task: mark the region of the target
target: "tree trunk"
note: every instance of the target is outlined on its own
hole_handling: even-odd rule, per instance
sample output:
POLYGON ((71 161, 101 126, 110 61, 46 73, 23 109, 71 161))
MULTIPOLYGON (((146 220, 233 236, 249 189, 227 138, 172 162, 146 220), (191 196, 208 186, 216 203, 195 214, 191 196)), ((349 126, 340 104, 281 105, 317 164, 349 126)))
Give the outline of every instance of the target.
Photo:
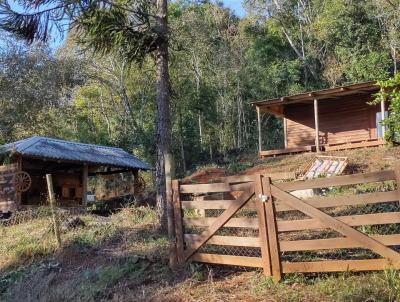
POLYGON ((160 38, 156 52, 156 89, 157 94, 156 98, 157 114, 156 134, 157 152, 156 178, 157 194, 157 206, 160 223, 162 231, 167 233, 168 227, 168 217, 167 192, 166 173, 165 166, 172 166, 167 161, 171 160, 170 151, 170 137, 171 133, 170 116, 169 83, 168 58, 168 35, 167 12, 167 0, 157 0, 157 28, 160 38))

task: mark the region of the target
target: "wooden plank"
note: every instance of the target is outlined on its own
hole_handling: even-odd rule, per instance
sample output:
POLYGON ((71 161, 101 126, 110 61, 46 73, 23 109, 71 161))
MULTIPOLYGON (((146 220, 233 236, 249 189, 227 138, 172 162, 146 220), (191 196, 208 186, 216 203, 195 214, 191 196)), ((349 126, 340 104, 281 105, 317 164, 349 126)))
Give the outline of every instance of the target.
MULTIPOLYGON (((182 200, 182 208, 185 209, 225 209, 229 208, 229 207, 234 200, 202 200, 190 201, 182 200)), ((243 209, 256 209, 255 201, 251 200, 248 203, 243 206, 243 209)))
POLYGON ((370 249, 380 255, 395 263, 400 262, 400 254, 379 242, 356 230, 345 223, 305 203, 301 200, 292 195, 287 193, 272 185, 271 190, 274 197, 278 198, 292 207, 300 211, 313 218, 320 220, 325 226, 338 232, 347 237, 349 237, 358 242, 365 248, 370 249))
POLYGON ((396 181, 397 191, 397 196, 396 196, 398 201, 400 202, 400 161, 396 161, 394 165, 394 172, 396 181))
POLYGON ((227 183, 212 183, 210 184, 190 184, 180 185, 180 193, 182 194, 199 193, 219 193, 237 191, 242 191, 247 189, 248 185, 249 184, 243 183, 245 184, 236 184, 230 185, 227 183))
POLYGON ((271 269, 274 282, 278 282, 282 279, 281 266, 280 255, 278 239, 277 232, 276 218, 274 210, 273 198, 271 190, 271 178, 264 178, 262 185, 269 200, 263 203, 265 213, 267 225, 267 230, 269 250, 271 262, 271 269))
POLYGON ((212 184, 195 184, 181 185, 180 188, 180 193, 184 194, 191 193, 207 193, 226 192, 230 192, 231 190, 229 184, 223 183, 214 183, 212 184))
MULTIPOLYGON (((389 212, 387 213, 381 213, 369 214, 357 215, 343 216, 333 217, 337 220, 350 226, 375 225, 381 224, 385 224, 400 223, 400 212, 389 212)), ((278 231, 280 232, 297 231, 315 229, 319 229, 328 228, 325 223, 325 222, 315 218, 310 219, 290 220, 278 221, 278 231)))
MULTIPOLYGON (((254 175, 240 175, 236 176, 230 176, 219 178, 219 180, 232 184, 234 183, 249 182, 253 182, 254 180, 254 175)), ((295 179, 296 177, 296 173, 294 172, 277 172, 273 173, 266 173, 260 174, 267 177, 269 177, 273 180, 278 180, 295 179)))
POLYGON ((288 154, 293 153, 304 152, 308 152, 312 151, 312 147, 314 146, 300 146, 296 147, 283 149, 270 150, 266 151, 262 151, 259 153, 261 157, 266 157, 270 156, 288 154))
POLYGON ((18 164, 14 163, 15 164, 4 165, 0 165, 0 172, 1 174, 5 172, 16 171, 18 170, 18 164))
POLYGON ((323 178, 307 180, 295 181, 283 183, 275 184, 273 185, 283 191, 288 191, 308 189, 329 187, 336 186, 350 185, 366 183, 386 181, 395 179, 394 170, 388 170, 386 171, 374 172, 355 174, 350 175, 336 176, 327 178, 323 178))
POLYGON ((264 275, 271 276, 272 274, 271 257, 268 236, 269 229, 268 228, 266 215, 263 202, 260 196, 264 195, 263 176, 259 175, 254 175, 254 184, 256 199, 256 203, 257 213, 259 228, 259 244, 261 248, 261 252, 263 268, 264 275))
MULTIPOLYGON (((320 197, 308 199, 303 200, 304 202, 317 208, 322 208, 342 206, 347 206, 369 204, 373 204, 387 202, 391 202, 395 201, 400 193, 399 191, 390 191, 388 192, 377 192, 346 196, 324 197, 320 197)), ((276 210, 277 212, 293 210, 291 207, 281 202, 277 201, 276 204, 276 210)))
MULTIPOLYGON (((306 240, 284 241, 280 241, 280 250, 283 252, 301 251, 320 250, 324 250, 346 248, 360 248, 363 246, 361 244, 355 241, 350 238, 346 238, 334 238, 324 239, 306 240)), ((370 237, 379 242, 385 245, 390 246, 400 245, 400 234, 396 234, 392 235, 374 235, 370 237)))
POLYGON ((284 262, 282 264, 282 269, 284 273, 292 273, 297 272, 301 273, 324 272, 330 272, 353 271, 360 271, 383 270, 393 268, 400 269, 400 263, 395 264, 385 259, 370 259, 368 260, 338 260, 326 261, 304 262, 296 262, 292 263, 284 262))
POLYGON ((210 237, 214 235, 217 231, 219 229, 224 226, 229 219, 251 198, 254 194, 254 190, 253 185, 248 185, 247 189, 243 192, 241 196, 236 199, 232 204, 231 207, 224 211, 224 213, 216 219, 210 227, 201 234, 201 239, 195 243, 193 247, 185 252, 185 260, 189 259, 200 247, 208 241, 210 237))
POLYGON ((352 149, 362 148, 371 147, 384 145, 387 143, 386 142, 382 140, 377 140, 379 141, 368 141, 355 143, 349 142, 351 143, 346 143, 340 144, 333 146, 325 146, 325 151, 334 151, 352 149))
POLYGON ((183 236, 184 232, 182 222, 183 222, 182 218, 182 214, 180 198, 180 187, 179 180, 172 180, 173 200, 174 222, 175 229, 176 243, 177 260, 178 264, 183 264, 185 260, 184 257, 184 245, 183 236))
MULTIPOLYGON (((244 217, 242 218, 232 218, 227 221, 224 225, 224 227, 232 227, 245 228, 258 229, 258 219, 256 218, 250 218, 244 217)), ((217 218, 208 218, 210 217, 205 218, 199 217, 201 218, 185 218, 183 219, 185 227, 202 226, 210 226, 215 222, 217 218)))
MULTIPOLYGON (((321 208, 356 205, 390 202, 400 200, 400 191, 390 191, 388 192, 377 192, 346 196, 324 197, 320 197, 302 200, 316 208, 321 208)), ((229 207, 231 200, 216 200, 194 201, 188 201, 182 200, 182 208, 187 209, 225 209, 229 207)), ((275 210, 278 212, 294 210, 289 206, 279 201, 276 201, 275 206, 275 210)), ((247 209, 256 209, 255 201, 251 200, 242 208, 247 209)))
POLYGON ((215 264, 232 265, 238 266, 255 267, 262 267, 262 263, 261 258, 257 257, 234 256, 228 255, 211 254, 203 253, 195 253, 190 259, 190 260, 199 262, 215 264))
POLYGON ((8 212, 9 211, 14 210, 17 206, 16 202, 14 201, 3 201, 1 202, 0 203, 0 211, 8 212))
MULTIPOLYGON (((351 226, 373 225, 378 224, 385 224, 400 223, 400 212, 391 212, 387 213, 366 214, 360 215, 342 216, 334 217, 338 220, 351 226)), ((317 219, 310 218, 312 219, 287 220, 281 221, 277 221, 278 232, 299 231, 303 230, 327 228, 326 225, 317 219)), ((244 218, 232 218, 224 225, 225 227, 244 228, 258 229, 258 220, 255 218, 242 217, 244 218)), ((210 226, 215 222, 216 218, 184 218, 184 224, 189 227, 196 226, 210 226)))
MULTIPOLYGON (((260 241, 259 237, 249 237, 229 236, 225 236, 213 235, 207 242, 207 244, 212 245, 232 246, 253 247, 260 247, 260 241)), ((186 243, 189 248, 192 244, 200 239, 200 235, 194 234, 185 234, 184 237, 186 243)))

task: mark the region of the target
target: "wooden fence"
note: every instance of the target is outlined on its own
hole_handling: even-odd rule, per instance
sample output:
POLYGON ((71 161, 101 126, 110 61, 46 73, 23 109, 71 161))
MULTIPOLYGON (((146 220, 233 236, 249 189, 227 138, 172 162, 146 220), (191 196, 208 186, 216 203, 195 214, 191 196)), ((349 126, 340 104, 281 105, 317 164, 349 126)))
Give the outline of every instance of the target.
POLYGON ((301 181, 282 182, 266 175, 227 178, 224 182, 208 184, 180 184, 178 180, 173 182, 173 194, 176 240, 176 252, 178 263, 184 263, 188 261, 263 268, 265 274, 279 281, 283 273, 302 272, 324 272, 380 270, 392 267, 397 269, 400 265, 400 255, 397 248, 400 244, 400 191, 396 188, 400 181, 400 168, 392 170, 301 181), (299 199, 293 191, 307 189, 320 190, 318 195, 308 199, 299 199))

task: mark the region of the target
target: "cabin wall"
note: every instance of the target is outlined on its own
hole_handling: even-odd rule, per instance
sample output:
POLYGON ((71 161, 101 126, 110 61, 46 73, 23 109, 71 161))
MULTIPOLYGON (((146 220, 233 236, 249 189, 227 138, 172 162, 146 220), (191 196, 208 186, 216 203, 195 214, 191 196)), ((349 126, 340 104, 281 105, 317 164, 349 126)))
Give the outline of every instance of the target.
MULTIPOLYGON (((377 139, 376 122, 376 112, 380 111, 380 105, 372 106, 367 104, 371 99, 371 95, 362 95, 343 97, 337 99, 323 100, 318 101, 320 134, 319 139, 321 144, 332 144, 373 139, 377 139)), ((297 103, 286 107, 284 112, 287 120, 287 142, 288 148, 311 145, 315 144, 314 108, 312 103, 308 104, 297 103)))

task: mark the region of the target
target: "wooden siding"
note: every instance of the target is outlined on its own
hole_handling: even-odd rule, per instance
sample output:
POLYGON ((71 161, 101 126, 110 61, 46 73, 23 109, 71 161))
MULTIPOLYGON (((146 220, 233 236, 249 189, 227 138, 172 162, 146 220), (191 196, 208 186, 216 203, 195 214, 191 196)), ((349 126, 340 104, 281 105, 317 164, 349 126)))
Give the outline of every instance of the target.
MULTIPOLYGON (((366 95, 357 95, 338 99, 324 100, 319 101, 319 117, 320 133, 319 138, 321 144, 332 144, 373 139, 377 138, 376 129, 376 112, 380 111, 379 106, 371 106, 366 103, 371 100, 371 95, 366 95)), ((296 103, 285 107, 285 114, 287 121, 287 134, 288 148, 291 148, 315 144, 315 138, 313 104, 296 103)))

